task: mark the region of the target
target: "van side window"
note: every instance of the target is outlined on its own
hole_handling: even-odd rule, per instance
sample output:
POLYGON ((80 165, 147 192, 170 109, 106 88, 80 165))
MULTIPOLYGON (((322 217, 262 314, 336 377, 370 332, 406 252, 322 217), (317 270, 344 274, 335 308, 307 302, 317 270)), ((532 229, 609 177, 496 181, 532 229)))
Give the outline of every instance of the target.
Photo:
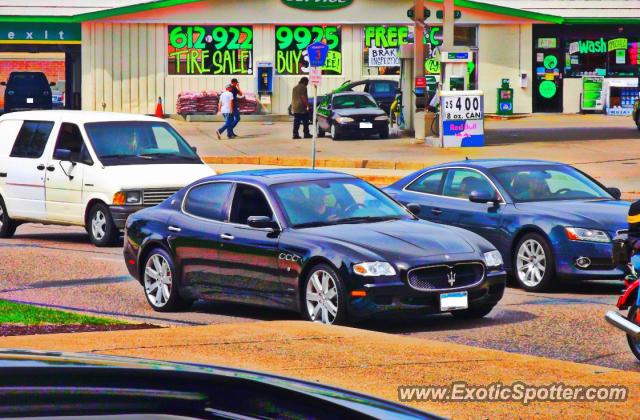
POLYGON ((65 149, 71 151, 71 159, 76 162, 84 162, 82 163, 92 162, 85 147, 83 138, 79 128, 76 124, 68 123, 62 123, 59 131, 57 140, 55 145, 53 159, 60 159, 56 156, 56 152, 61 149, 65 149))
POLYGON ((11 152, 10 157, 30 158, 35 159, 41 157, 43 153, 52 130, 54 123, 47 121, 25 121, 22 126, 19 132, 11 152))

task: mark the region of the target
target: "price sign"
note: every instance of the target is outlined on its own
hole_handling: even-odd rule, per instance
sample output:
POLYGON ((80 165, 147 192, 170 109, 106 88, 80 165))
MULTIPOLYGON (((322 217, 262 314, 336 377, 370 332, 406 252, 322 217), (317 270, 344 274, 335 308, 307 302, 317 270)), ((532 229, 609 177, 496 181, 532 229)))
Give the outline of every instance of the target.
POLYGON ((253 74, 253 28, 249 26, 214 26, 183 25, 179 26, 169 26, 168 63, 169 74, 180 75, 248 75, 253 74))
POLYGON ((327 58, 322 68, 325 75, 342 75, 341 34, 341 27, 334 25, 325 25, 321 26, 275 26, 276 75, 300 75, 309 73, 310 62, 307 49, 312 43, 323 42, 328 46, 327 58))
POLYGON ((322 71, 321 67, 311 67, 309 72, 309 76, 310 82, 313 86, 319 86, 321 82, 322 75, 322 71))
POLYGON ((442 108, 443 118, 446 120, 479 120, 483 119, 482 101, 479 95, 473 96, 447 96, 442 98, 442 108))

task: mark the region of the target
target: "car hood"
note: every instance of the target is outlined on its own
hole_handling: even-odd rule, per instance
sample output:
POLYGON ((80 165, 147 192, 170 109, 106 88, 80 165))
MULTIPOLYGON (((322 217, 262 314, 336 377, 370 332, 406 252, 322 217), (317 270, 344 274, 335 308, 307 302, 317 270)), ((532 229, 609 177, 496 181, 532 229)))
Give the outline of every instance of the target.
POLYGON ((574 223, 576 227, 591 228, 598 228, 612 233, 618 230, 627 228, 627 224, 626 220, 630 204, 629 202, 614 200, 564 200, 562 201, 553 201, 529 203, 522 203, 516 204, 516 208, 525 212, 540 215, 546 215, 559 218, 569 223, 574 223))
POLYGON ((342 109, 334 110, 334 113, 339 116, 351 117, 354 116, 377 116, 386 115, 384 111, 378 108, 349 108, 347 109, 342 109))
POLYGON ((201 163, 196 163, 192 164, 157 164, 135 165, 109 166, 104 168, 104 172, 99 175, 105 177, 122 189, 165 188, 182 188, 200 179, 214 175, 216 174, 208 165, 201 163))
POLYGON ((365 224, 344 224, 306 229, 317 238, 326 238, 369 250, 383 257, 395 260, 400 259, 413 259, 441 255, 469 254, 478 251, 472 244, 471 233, 467 239, 461 231, 444 226, 417 220, 395 220, 365 224))

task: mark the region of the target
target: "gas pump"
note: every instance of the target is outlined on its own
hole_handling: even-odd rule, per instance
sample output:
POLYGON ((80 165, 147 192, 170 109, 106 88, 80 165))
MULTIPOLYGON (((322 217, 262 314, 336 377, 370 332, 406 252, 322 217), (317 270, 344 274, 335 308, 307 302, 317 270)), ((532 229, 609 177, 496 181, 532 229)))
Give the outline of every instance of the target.
POLYGON ((273 71, 273 62, 257 62, 257 90, 259 97, 259 101, 266 114, 267 112, 269 115, 272 111, 273 79, 274 69, 273 71))
POLYGON ((447 91, 461 91, 469 89, 469 82, 468 63, 473 61, 473 51, 443 51, 441 54, 441 71, 443 83, 442 86, 442 90, 447 91))

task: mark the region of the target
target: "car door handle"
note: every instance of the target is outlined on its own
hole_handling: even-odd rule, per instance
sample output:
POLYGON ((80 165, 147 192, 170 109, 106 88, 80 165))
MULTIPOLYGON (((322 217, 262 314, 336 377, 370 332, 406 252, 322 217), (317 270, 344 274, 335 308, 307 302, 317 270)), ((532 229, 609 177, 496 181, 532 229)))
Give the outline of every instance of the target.
POLYGON ((173 226, 169 226, 168 229, 169 231, 176 232, 181 232, 181 228, 173 226))
POLYGON ((235 239, 233 235, 224 233, 220 235, 221 239, 228 240, 233 240, 235 239))
POLYGON ((442 214, 443 212, 443 210, 438 208, 434 208, 431 210, 432 214, 437 216, 442 214))
POLYGON ((41 164, 36 167, 38 171, 39 170, 41 171, 45 170, 45 165, 43 164, 41 164))
POLYGON ((55 171, 55 166, 51 165, 46 168, 47 170, 47 171, 51 172, 55 171))

